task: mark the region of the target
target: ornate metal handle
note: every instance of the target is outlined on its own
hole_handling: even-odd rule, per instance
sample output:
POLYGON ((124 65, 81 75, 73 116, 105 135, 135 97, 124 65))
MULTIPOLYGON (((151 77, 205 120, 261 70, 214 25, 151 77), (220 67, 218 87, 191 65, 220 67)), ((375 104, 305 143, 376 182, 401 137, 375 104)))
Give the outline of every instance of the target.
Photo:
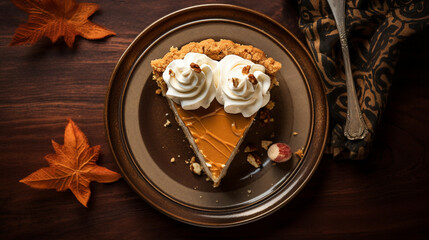
POLYGON ((350 140, 363 139, 368 134, 368 130, 361 113, 360 106, 357 99, 356 92, 353 80, 350 61, 349 52, 346 33, 345 28, 345 0, 328 0, 328 4, 329 4, 334 16, 335 22, 336 20, 337 28, 339 33, 344 62, 346 78, 347 98, 347 113, 346 124, 344 130, 344 135, 350 140))

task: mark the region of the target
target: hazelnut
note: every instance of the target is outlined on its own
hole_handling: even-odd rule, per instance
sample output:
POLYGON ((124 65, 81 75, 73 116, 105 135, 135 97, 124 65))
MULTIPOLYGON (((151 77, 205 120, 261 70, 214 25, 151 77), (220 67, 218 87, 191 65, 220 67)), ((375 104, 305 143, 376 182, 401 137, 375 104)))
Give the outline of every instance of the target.
POLYGON ((290 146, 284 143, 276 143, 269 147, 269 148, 267 152, 268 156, 272 161, 277 162, 284 162, 289 160, 292 156, 292 154, 290 146))

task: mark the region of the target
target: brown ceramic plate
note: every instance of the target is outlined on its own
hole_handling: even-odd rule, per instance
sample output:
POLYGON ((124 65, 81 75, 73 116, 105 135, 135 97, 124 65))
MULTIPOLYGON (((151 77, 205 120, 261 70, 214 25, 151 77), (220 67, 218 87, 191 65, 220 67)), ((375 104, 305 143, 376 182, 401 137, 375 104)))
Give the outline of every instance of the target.
POLYGON ((283 206, 299 192, 314 172, 322 155, 326 140, 328 119, 326 100, 317 71, 308 53, 300 42, 286 29, 268 17, 255 11, 231 5, 213 4, 187 8, 168 15, 157 21, 144 30, 127 49, 119 61, 112 75, 106 99, 105 121, 107 134, 111 148, 124 177, 132 188, 152 206, 171 217, 190 224, 211 227, 223 227, 244 224, 264 217, 283 206), (243 150, 238 154, 231 165, 219 188, 213 188, 204 176, 198 176, 191 173, 185 161, 194 155, 185 137, 175 121, 164 97, 155 94, 156 84, 152 79, 150 61, 162 57, 172 45, 179 47, 193 41, 200 41, 207 38, 220 39, 229 39, 240 44, 250 44, 263 50, 269 56, 281 62, 283 67, 277 75, 280 85, 272 90, 272 100, 277 104, 271 114, 274 121, 265 126, 258 122, 254 123, 241 148, 250 143, 260 147, 260 140, 289 143, 293 151, 303 148, 305 154, 302 159, 295 156, 288 162, 274 165, 267 159, 265 151, 259 147, 257 154, 262 157, 263 167, 256 169, 247 162, 243 150), (173 124, 166 128, 162 126, 168 118, 173 124), (175 163, 169 162, 172 157, 176 159, 175 163))

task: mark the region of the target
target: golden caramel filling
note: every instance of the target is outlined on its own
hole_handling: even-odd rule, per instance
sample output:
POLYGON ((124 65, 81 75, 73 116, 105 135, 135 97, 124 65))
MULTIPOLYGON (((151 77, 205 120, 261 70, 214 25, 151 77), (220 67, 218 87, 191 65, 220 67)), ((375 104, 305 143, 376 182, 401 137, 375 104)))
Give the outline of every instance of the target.
POLYGON ((250 125, 254 118, 254 115, 248 118, 243 117, 241 114, 229 114, 224 111, 224 107, 215 100, 211 103, 210 107, 206 109, 200 108, 196 110, 185 110, 180 107, 180 105, 174 104, 178 114, 191 133, 197 146, 204 157, 214 178, 218 178, 227 161, 232 153, 238 142, 243 136, 245 131, 250 125))

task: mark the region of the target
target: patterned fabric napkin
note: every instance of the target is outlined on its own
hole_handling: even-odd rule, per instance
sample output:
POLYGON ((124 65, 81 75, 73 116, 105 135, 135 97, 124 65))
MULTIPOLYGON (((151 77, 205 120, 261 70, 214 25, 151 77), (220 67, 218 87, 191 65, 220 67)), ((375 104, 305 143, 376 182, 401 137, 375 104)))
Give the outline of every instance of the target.
POLYGON ((326 151, 334 154, 335 159, 365 159, 371 147, 379 120, 385 107, 389 89, 399 55, 399 44, 416 32, 423 31, 429 24, 429 1, 403 0, 347 0, 346 5, 346 25, 353 75, 357 93, 364 119, 370 132, 365 139, 351 141, 346 138, 343 130, 346 119, 347 103, 344 68, 338 32, 331 10, 326 0, 301 0, 299 4, 300 10, 299 26, 306 38, 309 48, 318 68, 324 84, 330 108, 331 126, 330 145, 326 151))

